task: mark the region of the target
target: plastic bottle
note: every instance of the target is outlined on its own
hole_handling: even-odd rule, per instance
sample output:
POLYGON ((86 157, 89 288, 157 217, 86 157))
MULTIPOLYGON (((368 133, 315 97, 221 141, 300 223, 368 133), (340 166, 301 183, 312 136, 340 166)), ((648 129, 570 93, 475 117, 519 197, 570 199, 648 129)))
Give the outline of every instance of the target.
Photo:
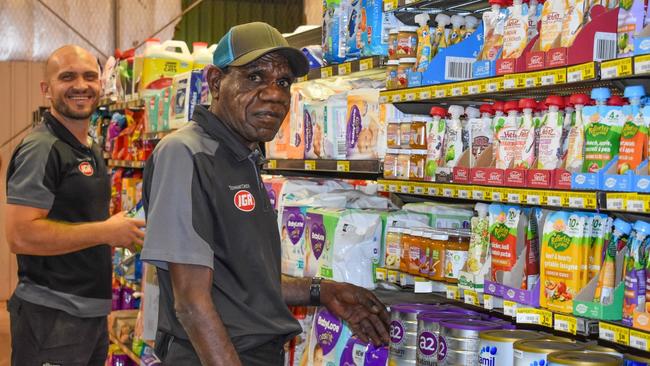
POLYGON ((451 19, 448 15, 442 14, 438 14, 435 19, 437 25, 436 29, 432 43, 432 57, 438 53, 440 49, 447 47, 449 43, 449 39, 447 33, 446 27, 451 23, 451 19))
POLYGON ((575 117, 574 122, 571 127, 567 139, 568 143, 567 146, 566 169, 570 172, 579 172, 582 168, 584 161, 584 135, 583 108, 590 103, 590 99, 588 95, 584 94, 572 94, 569 101, 574 105, 575 111, 575 117))
POLYGON ((623 324, 631 326, 633 322, 633 315, 634 311, 642 311, 645 309, 646 287, 646 276, 647 254, 645 251, 648 237, 650 234, 650 224, 643 221, 637 221, 634 225, 629 244, 628 243, 629 251, 626 257, 625 290, 623 313, 623 324))
POLYGON ((432 53, 431 38, 430 29, 427 23, 429 19, 429 15, 425 13, 415 15, 415 22, 419 24, 419 27, 417 31, 418 38, 417 55, 416 71, 423 72, 427 70, 430 62, 432 53))
POLYGON ((454 15, 451 19, 452 28, 449 39, 449 46, 454 45, 458 43, 464 39, 463 28, 462 28, 465 24, 465 20, 462 16, 454 15))
POLYGON ((425 173, 425 180, 430 181, 434 181, 437 167, 442 165, 442 154, 444 150, 444 143, 446 128, 446 122, 444 119, 448 113, 443 107, 432 107, 430 113, 433 118, 431 124, 427 126, 427 155, 425 173))
POLYGON ((623 220, 616 218, 613 223, 612 236, 605 250, 603 264, 599 276, 598 284, 594 296, 594 301, 603 305, 610 305, 613 301, 613 292, 616 285, 616 258, 617 254, 627 243, 628 237, 632 229, 632 225, 623 220))
POLYGON ((213 60, 213 54, 208 47, 208 44, 204 42, 193 42, 193 51, 192 56, 194 61, 193 68, 195 70, 202 70, 206 66, 212 64, 213 60))
POLYGON ((507 116, 499 118, 495 125, 495 136, 497 141, 496 164, 496 168, 501 169, 505 169, 509 168, 514 159, 517 152, 517 134, 520 122, 518 102, 514 101, 505 102, 504 110, 507 114, 507 116))
POLYGON ((557 96, 548 96, 545 102, 549 108, 548 112, 540 129, 538 148, 538 169, 542 169, 551 170, 559 167, 560 163, 561 143, 563 124, 563 116, 559 110, 564 107, 564 98, 557 96))
POLYGON ((141 80, 141 89, 162 89, 171 85, 173 76, 191 70, 193 65, 193 59, 188 47, 184 41, 174 40, 169 40, 157 46, 154 41, 146 47, 144 55, 143 66, 143 70, 141 80))
POLYGON ((463 151, 462 132, 462 127, 460 118, 464 111, 463 106, 453 105, 448 108, 448 112, 451 118, 447 122, 444 144, 444 154, 443 156, 444 166, 451 168, 455 167, 461 156, 463 151))
POLYGON ((532 99, 521 99, 519 102, 519 108, 523 111, 522 122, 517 134, 517 149, 518 153, 514 160, 514 167, 518 169, 529 169, 532 167, 536 157, 535 153, 536 139, 535 128, 533 118, 533 111, 537 105, 536 101, 532 99))
POLYGON ((636 86, 629 86, 625 88, 624 95, 629 101, 629 105, 623 107, 623 113, 625 117, 625 122, 622 129, 619 149, 618 174, 623 174, 630 170, 636 169, 646 157, 647 152, 646 148, 648 141, 648 128, 641 112, 641 101, 645 96, 645 90, 641 84, 636 86))
POLYGON ((472 16, 466 16, 465 19, 465 31, 463 37, 465 39, 469 38, 475 31, 479 21, 476 17, 472 16))

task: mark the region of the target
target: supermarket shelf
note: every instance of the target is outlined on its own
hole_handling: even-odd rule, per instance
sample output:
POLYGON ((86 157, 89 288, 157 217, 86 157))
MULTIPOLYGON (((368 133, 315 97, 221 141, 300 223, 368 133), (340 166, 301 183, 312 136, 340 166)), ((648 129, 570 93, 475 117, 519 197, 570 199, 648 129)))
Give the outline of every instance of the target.
POLYGON ((176 131, 176 129, 172 129, 174 130, 163 131, 153 132, 147 132, 143 133, 143 138, 146 140, 159 140, 168 135, 176 131))
POLYGON ((602 192, 599 200, 601 204, 601 208, 611 211, 627 212, 632 213, 650 213, 650 194, 626 193, 602 192))
POLYGON ((378 68, 382 66, 382 57, 378 56, 374 56, 372 57, 364 58, 339 64, 326 66, 321 68, 313 69, 305 76, 297 79, 297 82, 301 82, 323 78, 327 78, 335 76, 342 76, 357 72, 370 70, 378 68))
POLYGON ((490 5, 486 0, 415 0, 384 0, 384 11, 405 10, 409 9, 426 10, 439 10, 447 12, 480 12, 489 9, 490 5))
POLYGON ((541 206, 583 209, 590 209, 594 210, 598 208, 598 196, 597 192, 558 190, 544 190, 525 188, 497 187, 471 185, 449 184, 392 180, 378 180, 379 191, 386 192, 419 195, 423 196, 485 201, 490 202, 499 202, 517 204, 525 204, 541 206))
POLYGON ((101 99, 98 108, 102 109, 106 109, 110 112, 120 111, 126 109, 138 109, 144 107, 144 100, 137 94, 133 95, 128 95, 125 101, 113 101, 109 99, 101 99))
POLYGON ((316 160, 288 159, 269 159, 263 168, 267 170, 290 171, 303 171, 326 172, 350 173, 369 174, 381 174, 383 167, 380 160, 328 160, 330 159, 316 160))
POLYGON ((145 164, 145 161, 137 161, 119 160, 115 160, 112 159, 108 160, 108 167, 112 167, 133 168, 140 169, 144 168, 145 164))
POLYGON ((133 361, 138 365, 140 365, 141 361, 139 357, 137 357, 129 347, 123 343, 121 343, 113 333, 109 332, 109 338, 111 343, 114 344, 118 345, 121 350, 133 361))

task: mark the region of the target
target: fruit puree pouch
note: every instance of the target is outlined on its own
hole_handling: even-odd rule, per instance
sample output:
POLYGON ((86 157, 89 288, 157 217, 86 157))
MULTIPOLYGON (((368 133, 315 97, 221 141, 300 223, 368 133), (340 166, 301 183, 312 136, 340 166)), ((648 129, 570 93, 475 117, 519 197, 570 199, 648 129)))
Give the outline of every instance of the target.
POLYGON ((619 153, 618 170, 619 174, 625 174, 627 171, 636 169, 641 163, 647 155, 648 133, 648 118, 646 113, 650 113, 650 107, 644 107, 641 114, 639 106, 633 105, 625 105, 623 109, 624 124, 621 131, 621 137, 619 149, 619 153))
POLYGON ((347 98, 348 110, 347 116, 348 120, 347 127, 347 159, 375 159, 383 157, 385 153, 386 131, 386 126, 380 119, 379 96, 379 89, 362 88, 350 91, 347 98))
POLYGON ((303 105, 304 151, 304 159, 315 159, 324 158, 325 126, 326 128, 326 107, 324 102, 320 101, 316 101, 308 100, 303 105))
POLYGON ((479 215, 471 218, 471 234, 467 260, 464 271, 474 274, 478 274, 486 261, 488 260, 489 256, 490 237, 489 232, 489 219, 488 214, 489 206, 486 204, 480 202, 476 204, 475 209, 479 215))
POLYGON ((417 31, 418 39, 417 55, 416 72, 423 72, 427 70, 431 59, 431 39, 430 28, 427 23, 429 18, 428 14, 418 14, 415 18, 417 23, 420 25, 417 31))
POLYGON ((493 141, 494 137, 494 132, 491 126, 493 118, 491 117, 492 111, 489 105, 484 105, 487 107, 481 107, 482 114, 480 118, 473 118, 469 120, 470 140, 470 166, 473 167, 475 163, 474 163, 478 158, 490 145, 493 141))
POLYGON ((646 274, 647 258, 648 234, 650 234, 650 224, 642 221, 638 221, 633 225, 633 230, 628 243, 628 252, 625 258, 625 285, 623 311, 623 324, 628 325, 632 325, 633 321, 633 314, 635 310, 640 311, 645 310, 646 294, 646 274))
POLYGON ((281 215, 281 226, 280 230, 282 251, 281 256, 281 263, 282 273, 288 275, 296 277, 303 277, 305 268, 305 237, 304 237, 306 222, 306 207, 285 206, 281 215))
POLYGON ((603 262, 603 252, 606 241, 611 231, 611 226, 612 220, 607 215, 601 214, 594 214, 591 223, 591 230, 588 249, 588 275, 585 283, 589 282, 593 277, 597 276, 601 269, 603 262))
POLYGON ((540 50, 546 52, 555 46, 556 42, 561 38, 562 31, 563 20, 567 13, 567 0, 549 0, 544 3, 541 15, 540 44, 540 50))
POLYGON ((534 37, 538 35, 538 25, 543 5, 539 5, 537 0, 530 0, 529 4, 528 19, 528 41, 530 42, 534 37))
MULTIPOLYGON (((551 170, 560 167, 560 158, 562 143, 562 138, 564 119, 563 114, 559 112, 559 100, 557 104, 549 104, 549 109, 543 120, 541 128, 539 129, 538 152, 538 169, 542 169, 551 170)), ((547 100, 548 101, 554 97, 549 97, 547 100)), ((556 98, 563 99, 560 97, 555 97, 556 98)))
POLYGON ((520 57, 528 43, 528 7, 524 5, 519 1, 509 8, 509 15, 506 21, 504 29, 503 46, 503 50, 501 58, 516 58, 520 57))
POLYGON ((577 35, 583 26, 585 13, 585 0, 575 0, 567 2, 567 11, 568 15, 563 18, 561 41, 561 47, 570 47, 573 43, 577 35))
POLYGON ((463 40, 464 36, 464 30, 463 26, 465 25, 465 19, 461 16, 455 15, 451 17, 452 29, 449 38, 449 45, 454 45, 458 43, 463 40))
POLYGON ((447 122, 446 129, 446 133, 444 139, 444 154, 443 158, 444 166, 449 167, 455 167, 461 157, 463 151, 462 128, 460 116, 465 110, 460 106, 450 106, 448 111, 451 117, 447 122))
POLYGON ((528 215, 528 224, 526 228, 525 251, 525 256, 524 277, 522 283, 522 289, 527 290, 532 290, 539 281, 540 262, 539 261, 539 244, 538 221, 538 214, 541 210, 538 208, 532 208, 528 215))
POLYGON ((517 115, 516 102, 511 102, 514 103, 514 107, 508 111, 508 115, 495 117, 494 130, 495 128, 496 150, 496 168, 501 169, 505 169, 509 168, 516 155, 517 149, 517 136, 520 123, 520 117, 517 115))
POLYGON ((433 121, 427 123, 426 129, 427 143, 427 157, 425 165, 425 180, 430 181, 434 181, 436 169, 441 165, 442 155, 444 148, 444 143, 446 128, 446 122, 444 118, 448 112, 444 108, 438 107, 432 107, 431 112, 433 117, 433 121))
POLYGON ((536 134, 533 116, 533 109, 536 103, 533 99, 522 99, 519 103, 519 107, 523 109, 522 122, 518 130, 516 140, 516 149, 517 153, 514 159, 514 167, 520 169, 528 169, 532 167, 536 157, 535 151, 536 147, 536 134))
POLYGON ((505 28, 505 24, 507 16, 507 9, 501 9, 500 2, 495 1, 491 1, 491 10, 484 12, 483 16, 484 32, 484 44, 480 54, 479 55, 478 60, 485 60, 494 61, 497 57, 503 46, 505 28))
POLYGON ((573 309, 573 299, 582 287, 581 268, 585 261, 583 249, 585 225, 585 216, 578 213, 559 211, 548 214, 544 224, 541 251, 541 277, 542 291, 540 295, 540 305, 550 310, 567 313, 571 313, 573 309))
POLYGON ((491 277, 493 281, 496 280, 496 271, 508 272, 513 268, 517 260, 518 253, 517 249, 519 228, 521 225, 526 223, 525 216, 522 216, 522 210, 520 206, 493 204, 489 206, 489 223, 490 243, 492 262, 491 277))
POLYGON ((583 172, 588 172, 592 173, 597 171, 604 167, 619 151, 620 138, 622 127, 622 107, 612 106, 597 105, 595 106, 588 106, 583 109, 583 119, 586 124, 585 133, 585 162, 583 166, 583 172))

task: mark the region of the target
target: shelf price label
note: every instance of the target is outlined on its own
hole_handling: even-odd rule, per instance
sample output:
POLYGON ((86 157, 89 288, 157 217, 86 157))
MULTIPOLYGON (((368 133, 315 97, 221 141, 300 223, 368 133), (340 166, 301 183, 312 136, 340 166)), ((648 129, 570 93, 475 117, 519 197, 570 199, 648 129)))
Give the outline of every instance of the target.
POLYGON ((484 294, 483 297, 484 302, 483 305, 486 310, 493 310, 494 308, 494 301, 493 296, 488 294, 484 294))
POLYGON ((411 191, 411 185, 406 183, 402 183, 400 187, 400 192, 406 194, 410 193, 411 191))
POLYGON ((643 332, 635 330, 630 330, 630 338, 629 336, 630 347, 632 347, 646 352, 650 352, 650 334, 643 332))
POLYGON ((267 168, 270 169, 277 169, 277 160, 273 159, 269 160, 268 160, 267 164, 267 168))
POLYGON ((596 75, 595 74, 595 62, 588 62, 588 63, 577 65, 571 66, 567 68, 567 82, 577 82, 594 79, 596 75))
POLYGON ((458 287, 456 286, 448 285, 446 288, 446 295, 447 299, 458 300, 460 299, 460 292, 458 287))
POLYGON ((388 187, 388 191, 392 193, 396 193, 398 190, 398 185, 396 184, 389 184, 388 187))
POLYGON ((644 74, 650 73, 650 55, 639 55, 641 56, 636 56, 634 59, 634 73, 635 75, 644 74))
POLYGON ((413 187, 413 193, 415 194, 422 195, 425 193, 425 189, 422 185, 414 184, 413 187))
POLYGON ((448 91, 447 87, 443 86, 439 87, 437 87, 435 91, 435 97, 438 98, 443 98, 447 96, 448 91))
POLYGON ((336 168, 337 172, 350 172, 350 161, 349 161, 343 160, 345 161, 337 161, 336 166, 336 168))
POLYGON ((388 270, 387 273, 387 278, 388 282, 393 283, 398 283, 399 277, 400 277, 398 272, 394 270, 388 270))
POLYGON ((633 71, 632 62, 632 58, 628 57, 628 58, 606 61, 601 62, 601 79, 608 79, 628 76, 632 75, 633 71))
POLYGON ((501 190, 497 189, 493 189, 491 192, 492 201, 497 202, 501 202, 502 200, 502 194, 501 190))
POLYGON ((533 72, 535 73, 529 73, 525 75, 524 84, 526 88, 534 87, 538 86, 541 82, 541 73, 537 72, 533 72))
POLYGON ((510 203, 520 203, 521 201, 521 194, 517 192, 513 192, 515 193, 508 193, 507 196, 507 202, 510 203))
POLYGON ((339 64, 338 67, 338 75, 345 75, 350 74, 352 70, 352 66, 350 62, 345 62, 347 63, 339 64))
POLYGON ((359 61, 359 70, 362 71, 368 70, 373 68, 373 58, 367 58, 359 61))
POLYGON ((566 69, 562 68, 563 69, 549 70, 541 72, 541 79, 540 81, 542 86, 555 85, 562 84, 566 83, 567 74, 566 73, 566 69))
POLYGON ((390 99, 392 101, 390 102, 396 103, 401 102, 402 98, 402 94, 400 93, 396 93, 392 95, 390 99))
POLYGON ((321 68, 321 78, 328 78, 333 76, 334 72, 334 70, 332 66, 328 67, 325 67, 321 68))
POLYGON ((451 86, 451 96, 459 96, 463 95, 463 89, 462 84, 458 83, 459 84, 453 84, 455 85, 451 86))
POLYGON ((435 186, 430 185, 428 186, 427 187, 426 194, 429 196, 439 196, 439 188, 435 186))
POLYGON ((317 170, 316 169, 316 161, 314 160, 305 160, 304 163, 304 170, 309 171, 317 170))
POLYGON ((386 192, 387 188, 385 183, 379 182, 378 183, 378 191, 382 192, 386 192))
POLYGON ((415 101, 416 99, 416 93, 417 92, 413 91, 405 94, 404 97, 405 101, 409 102, 411 101, 415 101))
POLYGON ((526 196, 526 203, 530 205, 540 205, 541 202, 539 194, 534 194, 528 193, 526 196))
POLYGON ((504 300, 503 304, 504 310, 504 314, 511 317, 516 317, 517 315, 517 303, 510 301, 504 300))
POLYGON ((380 95, 379 102, 380 104, 384 104, 388 102, 388 95, 385 93, 381 93, 380 95))
POLYGON ((517 76, 515 75, 507 75, 503 77, 503 88, 507 90, 510 89, 515 89, 517 86, 517 76))
POLYGON ((468 95, 479 94, 481 91, 481 83, 475 82, 471 82, 468 84, 467 91, 468 95))
POLYGON ((562 205, 562 200, 563 202, 562 196, 558 193, 556 194, 549 194, 547 197, 547 204, 550 206, 561 207, 562 205))
POLYGON ((576 335, 577 331, 577 320, 575 317, 566 315, 559 314, 555 314, 554 317, 554 327, 553 325, 554 330, 571 334, 576 335))
POLYGON ((574 208, 578 208, 580 209, 585 208, 585 204, 584 199, 583 197, 571 195, 570 197, 569 195, 569 207, 574 208))
POLYGON ((442 195, 443 197, 452 198, 454 194, 454 189, 448 186, 444 186, 442 189, 442 195))
POLYGON ((539 325, 551 328, 553 327, 553 314, 549 311, 540 309, 528 308, 521 308, 517 310, 516 316, 516 320, 518 324, 530 324, 539 325))
POLYGON ((419 92, 418 99, 421 100, 426 100, 431 98, 433 89, 431 88, 425 88, 419 92))
POLYGON ((465 199, 469 199, 470 195, 470 191, 466 188, 468 187, 464 187, 460 188, 460 186, 457 191, 457 194, 458 198, 465 199))
POLYGON ((386 281, 388 277, 387 274, 387 269, 385 268, 376 268, 375 273, 375 279, 378 281, 386 281))
POLYGON ((627 200, 625 204, 626 208, 626 211, 633 212, 643 212, 645 209, 644 201, 637 196, 637 197, 632 198, 628 199, 627 200))
POLYGON ((484 192, 481 190, 473 190, 472 193, 472 199, 477 200, 484 200, 485 198, 484 192))
POLYGON ((502 77, 498 77, 500 78, 493 78, 489 80, 485 81, 485 91, 488 92, 496 92, 502 90, 504 87, 504 82, 502 77))
POLYGON ((465 303, 471 305, 477 306, 481 305, 479 300, 478 295, 475 291, 469 290, 464 290, 464 301, 465 303))
POLYGON ((608 341, 627 346, 629 346, 630 336, 630 330, 627 328, 603 322, 599 322, 599 338, 608 341))
POLYGON ((614 193, 608 193, 606 196, 606 208, 609 210, 623 211, 625 209, 624 204, 626 194, 614 193))

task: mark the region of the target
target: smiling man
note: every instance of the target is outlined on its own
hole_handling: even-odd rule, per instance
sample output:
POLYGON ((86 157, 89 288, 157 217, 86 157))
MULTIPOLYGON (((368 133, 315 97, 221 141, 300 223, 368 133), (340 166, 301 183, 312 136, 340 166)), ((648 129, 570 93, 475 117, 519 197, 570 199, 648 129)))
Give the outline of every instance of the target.
POLYGON ((77 46, 65 46, 55 51, 47 61, 45 79, 41 84, 42 93, 51 103, 51 112, 45 112, 42 122, 17 147, 8 166, 7 181, 7 210, 5 214, 6 235, 12 252, 17 254, 19 283, 9 303, 12 343, 12 365, 103 365, 107 355, 108 341, 106 318, 111 309, 111 246, 131 247, 136 243, 142 243, 144 236, 140 228, 145 221, 126 218, 123 212, 109 218, 110 180, 99 148, 88 136, 89 120, 98 105, 100 88, 98 60, 87 51, 77 46))
POLYGON ((260 22, 234 26, 217 45, 212 66, 207 70, 207 79, 213 98, 210 108, 196 107, 192 123, 159 142, 145 169, 144 196, 147 213, 147 235, 142 258, 157 266, 160 289, 160 310, 156 350, 165 365, 252 365, 284 365, 283 345, 301 331, 287 305, 322 305, 346 321, 358 336, 378 344, 388 342, 388 314, 384 305, 369 291, 349 284, 311 278, 297 279, 282 278, 280 270, 280 236, 275 215, 260 176, 260 167, 263 160, 258 144, 274 138, 290 106, 290 88, 294 79, 308 73, 308 62, 300 51, 291 47, 275 28, 260 22))

